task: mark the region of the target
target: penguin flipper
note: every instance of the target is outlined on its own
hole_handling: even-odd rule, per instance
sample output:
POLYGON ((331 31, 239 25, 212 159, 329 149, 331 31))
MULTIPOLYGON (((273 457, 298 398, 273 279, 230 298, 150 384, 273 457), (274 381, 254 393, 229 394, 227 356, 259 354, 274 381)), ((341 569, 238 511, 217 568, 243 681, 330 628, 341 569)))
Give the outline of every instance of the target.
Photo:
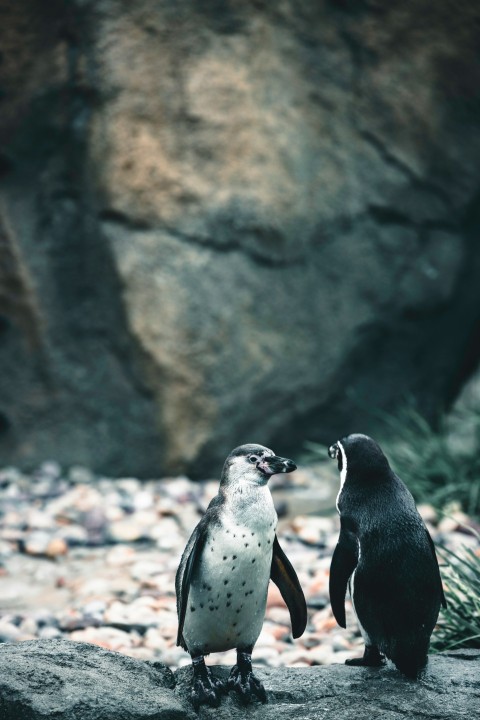
POLYGON ((196 567, 200 558, 205 544, 207 533, 204 525, 201 521, 193 532, 183 556, 177 577, 177 599, 178 621, 177 645, 187 649, 183 637, 183 629, 187 607, 191 581, 196 567), (183 573, 180 572, 182 567, 183 573))
POLYGON ((307 607, 303 591, 301 587, 294 569, 281 547, 275 534, 270 578, 277 585, 290 613, 292 628, 292 634, 294 638, 300 637, 305 630, 307 622, 307 607))
POLYGON ((441 603, 444 609, 447 607, 447 602, 444 594, 442 582, 437 558, 434 544, 429 532, 425 526, 425 530, 431 550, 436 564, 438 569, 439 577, 440 593, 441 603))
POLYGON ((330 600, 333 613, 337 622, 342 627, 346 629, 345 600, 348 582, 357 564, 357 541, 353 534, 342 529, 340 532, 339 539, 334 552, 330 568, 329 587, 330 600))

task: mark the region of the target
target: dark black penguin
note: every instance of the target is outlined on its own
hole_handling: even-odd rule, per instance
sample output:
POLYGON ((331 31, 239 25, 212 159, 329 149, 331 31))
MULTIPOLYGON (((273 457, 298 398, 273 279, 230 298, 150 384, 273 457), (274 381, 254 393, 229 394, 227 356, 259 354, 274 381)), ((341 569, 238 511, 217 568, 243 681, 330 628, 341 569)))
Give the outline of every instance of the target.
POLYGON ((342 483, 336 500, 341 522, 340 536, 332 559, 330 573, 330 597, 333 613, 339 625, 346 628, 344 601, 348 584, 355 611, 365 643, 364 658, 347 660, 348 665, 378 666, 384 662, 383 655, 392 660, 398 669, 410 678, 416 678, 426 665, 430 637, 438 617, 440 605, 446 606, 436 554, 432 540, 416 508, 412 495, 402 481, 391 469, 387 459, 377 443, 365 435, 353 434, 338 441, 328 449, 330 457, 337 459, 342 483))
POLYGON ((307 616, 305 599, 294 570, 281 548, 276 537, 277 517, 267 483, 271 475, 293 471, 297 468, 292 461, 279 457, 263 446, 249 444, 237 448, 230 453, 224 465, 218 494, 213 500, 187 543, 176 576, 177 607, 179 623, 177 643, 190 653, 193 666, 192 702, 197 709, 202 703, 218 705, 222 690, 235 690, 242 702, 249 703, 253 694, 265 703, 266 694, 262 684, 252 673, 251 654, 262 627, 270 578, 277 584, 290 612, 293 636, 298 638, 305 629, 307 616), (226 688, 212 676, 204 661, 205 654, 237 648, 237 663, 232 670, 226 688))

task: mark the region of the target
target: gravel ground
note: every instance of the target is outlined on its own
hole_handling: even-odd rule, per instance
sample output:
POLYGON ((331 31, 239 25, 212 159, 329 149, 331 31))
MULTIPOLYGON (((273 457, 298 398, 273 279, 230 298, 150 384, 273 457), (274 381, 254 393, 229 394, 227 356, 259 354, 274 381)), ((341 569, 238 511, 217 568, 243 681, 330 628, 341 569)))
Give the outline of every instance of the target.
MULTIPOLYGON (((47 462, 29 476, 12 467, 0 471, 0 643, 61 636, 98 645, 139 659, 160 660, 173 669, 189 663, 189 655, 175 645, 177 626, 174 585, 175 572, 186 541, 218 487, 218 481, 192 482, 183 477, 146 481, 129 478, 114 479, 96 476, 81 466, 64 472, 55 462, 47 462)), ((307 599, 309 621, 306 632, 298 641, 292 642, 288 612, 276 587, 271 582, 264 626, 253 652, 256 664, 304 666, 341 662, 361 651, 363 646, 350 605, 347 601, 347 631, 337 627, 328 602, 328 570, 340 527, 333 507, 339 482, 333 462, 301 468, 290 476, 276 476, 270 483, 280 519, 278 534, 282 546, 295 567, 307 599)), ((478 542, 464 530, 469 518, 457 511, 440 522, 430 505, 419 508, 435 541, 454 548, 478 542)), ((235 651, 211 655, 209 664, 235 664, 235 651)))

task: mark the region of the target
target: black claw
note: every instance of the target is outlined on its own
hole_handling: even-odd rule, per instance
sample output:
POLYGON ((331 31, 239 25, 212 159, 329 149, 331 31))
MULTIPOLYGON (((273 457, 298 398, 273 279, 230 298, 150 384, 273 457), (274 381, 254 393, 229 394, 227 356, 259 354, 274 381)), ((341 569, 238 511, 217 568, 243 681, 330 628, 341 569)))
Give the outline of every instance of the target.
POLYGON ((220 698, 216 691, 212 688, 205 687, 201 682, 194 682, 194 686, 192 687, 191 698, 192 703, 195 710, 198 710, 201 705, 205 704, 214 707, 218 707, 220 704, 220 698))
POLYGON ((220 680, 214 677, 206 666, 204 662, 203 658, 199 659, 195 658, 193 661, 193 667, 194 675, 191 693, 191 700, 195 710, 198 710, 203 703, 212 707, 218 707, 220 703, 221 695, 225 690, 225 684, 220 680))
POLYGON ((254 693, 258 697, 262 703, 267 703, 267 697, 265 689, 262 683, 251 673, 250 680, 251 686, 254 693))
POLYGON ((385 663, 385 659, 376 646, 365 646, 364 654, 362 658, 357 658, 347 659, 345 662, 346 665, 352 666, 375 667, 382 667, 385 663))
POLYGON ((265 689, 263 685, 253 673, 251 665, 250 655, 246 653, 238 653, 237 658, 237 664, 232 668, 227 683, 227 691, 235 691, 241 703, 245 705, 249 704, 255 696, 263 703, 267 703, 267 697, 265 689))

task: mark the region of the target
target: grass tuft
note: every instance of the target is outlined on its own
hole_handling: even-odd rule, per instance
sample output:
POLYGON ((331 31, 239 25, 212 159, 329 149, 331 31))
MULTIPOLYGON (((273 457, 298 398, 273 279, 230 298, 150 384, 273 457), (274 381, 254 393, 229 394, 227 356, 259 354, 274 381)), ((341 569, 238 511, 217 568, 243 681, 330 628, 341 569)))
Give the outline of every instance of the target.
MULTIPOLYGON (((463 510, 470 516, 480 516, 480 415, 472 415, 468 418, 469 442, 464 443, 452 440, 452 431, 446 422, 441 422, 438 429, 434 429, 411 405, 395 415, 381 415, 382 428, 375 436, 387 456, 392 467, 405 483, 418 503, 428 503, 441 511, 459 502, 463 510)), ((305 444, 309 458, 325 458, 326 451, 325 446, 311 442, 305 444)))
POLYGON ((432 651, 437 652, 465 648, 480 648, 480 557, 477 550, 471 548, 464 547, 457 553, 445 548, 438 549, 438 553, 442 562, 442 575, 447 603, 447 609, 442 609, 437 627, 432 637, 431 645, 432 651))
POLYGON ((383 444, 384 449, 395 472, 404 480, 417 502, 428 503, 441 510, 452 504, 460 503, 464 511, 471 516, 478 516, 480 511, 480 417, 475 417, 475 429, 476 441, 464 444, 452 441, 451 429, 442 421, 436 430, 414 409, 410 407, 395 416, 389 416, 385 418, 384 434, 387 438, 383 444))

